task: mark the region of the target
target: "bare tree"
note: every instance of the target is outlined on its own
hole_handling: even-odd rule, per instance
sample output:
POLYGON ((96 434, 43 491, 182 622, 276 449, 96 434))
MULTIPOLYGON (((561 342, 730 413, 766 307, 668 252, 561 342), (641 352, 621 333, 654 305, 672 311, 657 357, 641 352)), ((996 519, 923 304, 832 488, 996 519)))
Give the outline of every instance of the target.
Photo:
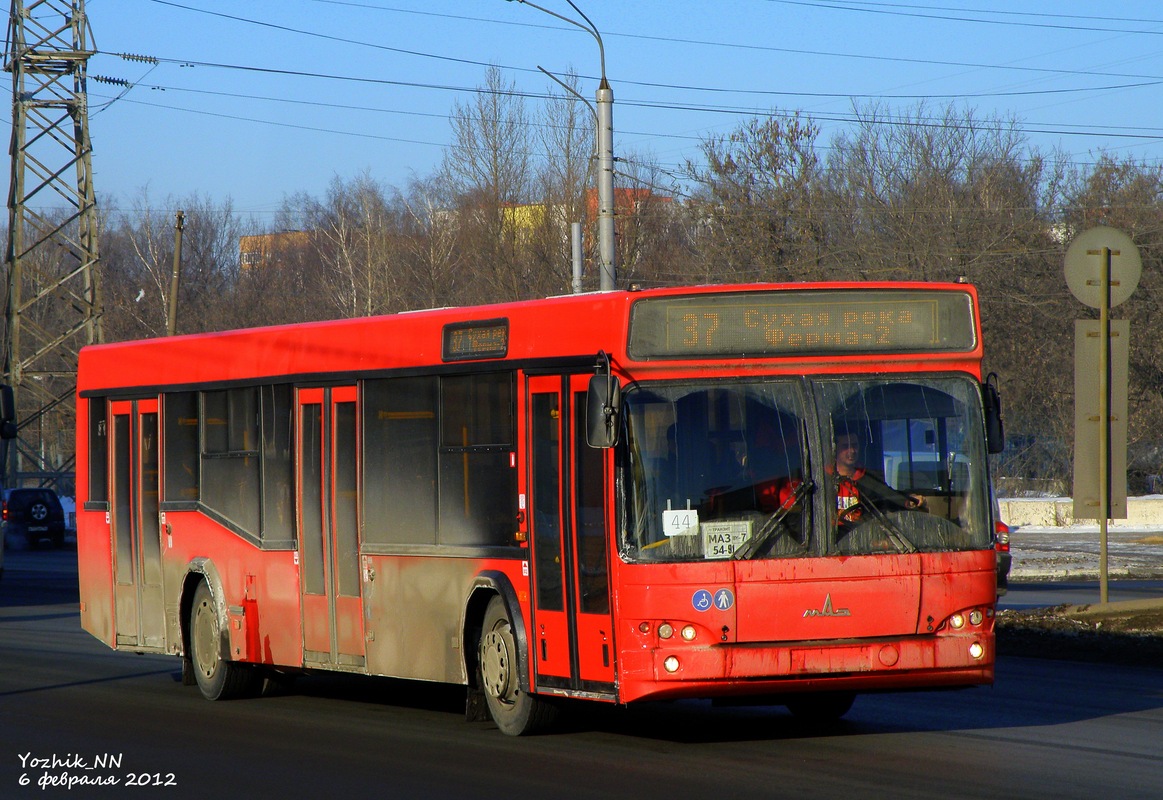
POLYGON ((996 118, 978 120, 972 111, 961 112, 951 105, 934 115, 923 105, 908 112, 892 115, 876 104, 857 109, 859 121, 855 132, 834 138, 827 168, 828 244, 867 278, 904 277, 925 280, 972 275, 979 264, 991 263, 998 252, 1013 252, 1014 245, 1045 235, 1045 221, 1038 204, 1043 175, 1041 158, 1029 150, 1015 121, 996 118))
POLYGON ((455 103, 451 116, 453 144, 447 149, 441 170, 457 198, 457 212, 461 217, 462 233, 476 252, 475 276, 480 282, 475 296, 479 300, 515 299, 526 296, 527 290, 521 269, 516 265, 520 231, 526 226, 521 212, 512 210, 528 202, 532 183, 530 120, 524 101, 511 82, 506 82, 498 68, 490 67, 484 84, 467 103, 455 103))
POLYGON ((185 214, 178 314, 178 332, 194 332, 229 328, 237 322, 225 299, 229 297, 237 277, 239 237, 249 228, 235 216, 230 199, 219 204, 197 193, 184 199, 166 198, 160 207, 153 204, 146 189, 141 191, 128 212, 121 213, 104 226, 101 276, 106 309, 105 334, 107 341, 165 335, 174 257, 176 212, 180 210, 185 214))
POLYGON ((546 275, 544 282, 546 291, 560 291, 568 284, 572 269, 572 223, 585 221, 586 214, 586 189, 594 173, 595 160, 595 116, 589 105, 580 99, 580 87, 576 74, 572 71, 561 80, 568 89, 563 93, 551 85, 548 99, 540 109, 538 135, 544 165, 539 174, 540 195, 547 212, 542 216, 538 242, 546 275))
POLYGON ((624 150, 618 157, 615 190, 616 227, 618 258, 618 282, 624 286, 632 283, 665 284, 681 281, 690 262, 681 211, 675 201, 680 189, 673 178, 664 171, 652 155, 624 150))
POLYGON ((393 262, 396 245, 398 223, 380 185, 366 173, 346 183, 337 177, 333 180, 323 201, 311 207, 309 216, 313 235, 317 243, 322 269, 320 280, 336 314, 341 317, 367 316, 402 309, 403 305, 396 297, 398 278, 393 262))
POLYGON ((165 210, 156 209, 152 204, 147 190, 143 190, 134 201, 130 214, 121 214, 118 221, 122 236, 116 236, 103 261, 103 272, 106 277, 106 303, 117 312, 110 315, 106 336, 111 340, 164 335, 166 330, 168 295, 172 265, 174 236, 173 227, 176 208, 172 199, 165 210))
POLYGON ((460 216, 452 211, 448 189, 439 176, 428 179, 413 178, 406 194, 397 193, 394 203, 401 208, 401 267, 407 271, 406 287, 402 288, 409 308, 429 308, 458 304, 466 294, 470 281, 465 273, 467 260, 461 245, 461 229, 460 216))
POLYGON ((796 114, 785 118, 774 113, 771 117, 750 119, 731 133, 704 139, 701 148, 702 161, 687 161, 686 173, 696 186, 688 206, 698 238, 697 252, 701 257, 700 280, 785 280, 802 278, 805 255, 813 253, 813 192, 820 164, 814 148, 819 129, 814 123, 796 114))
MULTIPOLYGON (((239 321, 229 301, 234 295, 239 276, 239 244, 241 236, 252 231, 252 224, 242 220, 235 212, 230 198, 218 204, 201 195, 194 195, 178 207, 185 211, 185 222, 182 240, 182 272, 178 311, 178 332, 196 332, 237 328, 239 321)), ((170 236, 173 241, 173 228, 171 224, 170 236)))

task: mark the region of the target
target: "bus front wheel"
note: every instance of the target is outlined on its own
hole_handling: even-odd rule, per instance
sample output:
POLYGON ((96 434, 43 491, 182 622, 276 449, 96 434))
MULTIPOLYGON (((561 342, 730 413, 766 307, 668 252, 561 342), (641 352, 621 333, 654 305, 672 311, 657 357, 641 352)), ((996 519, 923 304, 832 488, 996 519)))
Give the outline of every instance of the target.
POLYGON ((557 709, 544 700, 528 693, 520 688, 519 670, 520 658, 512 625, 504 603, 500 597, 493 597, 487 606, 479 642, 478 655, 481 683, 491 717, 503 733, 516 736, 534 733, 548 727, 557 716, 557 709))
POLYGON ((253 694, 258 682, 258 673, 248 665, 235 663, 221 657, 221 629, 212 594, 204 581, 199 583, 194 595, 189 618, 190 659, 195 680, 203 696, 210 700, 224 700, 253 694))

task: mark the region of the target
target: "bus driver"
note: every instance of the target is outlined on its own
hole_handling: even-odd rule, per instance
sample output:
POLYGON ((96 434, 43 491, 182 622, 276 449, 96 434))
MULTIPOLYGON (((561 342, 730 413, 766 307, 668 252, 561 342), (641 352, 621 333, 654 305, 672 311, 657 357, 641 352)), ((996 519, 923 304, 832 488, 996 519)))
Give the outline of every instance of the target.
POLYGON ((851 527, 861 521, 865 507, 870 504, 881 510, 923 509, 926 499, 920 494, 904 494, 887 485, 881 478, 870 472, 861 464, 861 443, 858 434, 849 430, 838 429, 835 439, 835 462, 826 468, 827 473, 835 479, 837 514, 837 524, 842 527, 851 527))

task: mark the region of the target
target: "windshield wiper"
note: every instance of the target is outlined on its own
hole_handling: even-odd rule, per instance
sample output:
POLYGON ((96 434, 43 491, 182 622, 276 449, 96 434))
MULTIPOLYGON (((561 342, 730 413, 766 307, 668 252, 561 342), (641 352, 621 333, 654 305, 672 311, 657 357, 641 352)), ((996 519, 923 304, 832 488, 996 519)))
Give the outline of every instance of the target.
POLYGON ((797 505, 815 489, 815 482, 808 480, 797 485, 791 495, 768 517, 749 541, 732 555, 733 560, 747 560, 758 554, 765 544, 782 534, 787 535, 800 548, 806 552, 807 544, 798 540, 789 526, 785 524, 785 519, 797 505))
POLYGON ((862 504, 866 506, 879 523, 885 528, 888 538, 901 553, 918 553, 918 548, 907 538, 903 532, 871 498, 862 499, 862 504))

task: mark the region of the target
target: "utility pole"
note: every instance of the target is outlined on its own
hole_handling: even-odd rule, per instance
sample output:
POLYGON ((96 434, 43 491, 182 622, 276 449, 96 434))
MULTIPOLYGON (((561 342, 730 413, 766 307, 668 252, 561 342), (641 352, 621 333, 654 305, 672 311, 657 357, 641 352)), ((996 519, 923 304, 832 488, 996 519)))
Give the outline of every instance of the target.
POLYGON ((74 468, 75 398, 78 349, 101 339, 97 278, 98 254, 98 220, 92 176, 86 85, 88 58, 94 54, 83 0, 12 0, 4 67, 13 77, 13 109, 8 239, 4 266, 7 288, 3 382, 13 386, 19 436, 3 467, 6 487, 32 482, 70 492, 74 468))
POLYGON ((180 210, 176 212, 175 229, 175 238, 173 262, 167 320, 167 336, 175 336, 177 328, 177 320, 178 298, 180 285, 182 250, 182 244, 185 218, 184 211, 180 210))
MULTIPOLYGON (((598 210, 600 265, 600 288, 604 291, 610 291, 616 288, 616 253, 613 136, 612 110, 613 94, 605 75, 603 50, 601 81, 596 95, 598 116, 597 133, 598 155, 598 210)), ((595 29, 593 34, 600 40, 595 29)))
POLYGON ((600 81, 596 96, 596 156, 598 167, 597 184, 600 287, 601 291, 613 291, 616 287, 616 256, 614 170, 612 110, 614 97, 606 76, 604 43, 596 27, 572 0, 565 0, 586 23, 586 25, 526 0, 515 0, 582 29, 594 37, 599 46, 600 64, 600 81))

